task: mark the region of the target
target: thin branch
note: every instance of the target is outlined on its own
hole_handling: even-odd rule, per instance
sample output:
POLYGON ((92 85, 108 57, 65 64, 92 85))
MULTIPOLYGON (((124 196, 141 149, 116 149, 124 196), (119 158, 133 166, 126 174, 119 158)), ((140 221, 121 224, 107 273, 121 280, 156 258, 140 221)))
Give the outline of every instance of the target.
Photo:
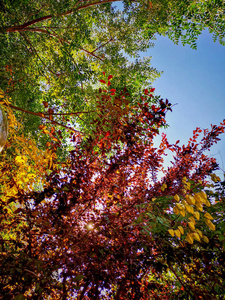
POLYGON ((97 56, 92 52, 89 52, 88 50, 81 48, 79 48, 80 50, 85 52, 90 55, 93 56, 98 59, 102 61, 103 61, 103 59, 97 56))
POLYGON ((5 105, 11 107, 13 109, 29 114, 34 115, 47 120, 51 122, 53 124, 58 125, 65 128, 77 133, 83 134, 85 134, 80 131, 74 129, 70 127, 53 120, 51 120, 42 113, 40 112, 34 112, 26 110, 22 108, 17 107, 11 104, 7 104, 4 103, 1 105, 5 105))
MULTIPOLYGON (((61 43, 65 42, 66 43, 70 45, 71 43, 68 41, 60 37, 58 34, 54 33, 54 34, 49 32, 49 31, 43 29, 36 27, 38 28, 25 28, 20 31, 21 34, 21 31, 27 31, 43 33, 50 35, 50 36, 58 38, 61 43)), ((88 51, 88 50, 81 48, 79 48, 80 50, 85 52, 90 55, 93 56, 98 59, 102 61, 103 61, 103 59, 94 54, 95 50, 91 52, 88 51)), ((37 53, 35 49, 34 49, 36 54, 38 55, 37 53)), ((40 60, 40 57, 38 56, 39 58, 40 60)), ((42 62, 43 64, 43 61, 42 62)))
POLYGON ((114 41, 114 38, 111 38, 110 40, 101 45, 91 52, 92 54, 98 50, 106 45, 112 41, 114 41))
MULTIPOLYGON (((54 17, 53 15, 47 15, 25 23, 22 25, 15 26, 9 27, 4 30, 7 32, 16 32, 21 31, 30 26, 40 22, 45 21, 54 17)), ((101 0, 99 1, 98 1, 84 5, 81 6, 76 8, 71 9, 64 13, 55 16, 57 17, 66 16, 71 14, 76 11, 77 11, 90 7, 102 4, 116 2, 121 0, 101 0)))
POLYGON ((32 27, 32 28, 29 27, 21 30, 22 31, 23 31, 38 32, 43 33, 51 35, 46 29, 43 29, 39 27, 34 27, 36 28, 32 27))
POLYGON ((45 119, 49 121, 53 124, 58 125, 74 132, 79 133, 84 135, 84 133, 80 131, 76 130, 71 127, 64 125, 56 121, 52 120, 51 120, 48 118, 43 117, 45 118, 45 119))
POLYGON ((34 12, 29 14, 27 18, 27 23, 29 19, 32 15, 38 15, 36 14, 40 13, 41 10, 45 7, 49 7, 49 3, 48 5, 44 4, 39 8, 41 9, 38 9, 38 10, 34 12))
POLYGON ((84 113, 97 112, 95 111, 80 111, 82 112, 77 112, 63 113, 42 113, 45 115, 75 115, 84 113))
POLYGON ((34 272, 27 269, 24 269, 24 271, 28 272, 36 277, 40 277, 34 273, 34 272))
POLYGON ((56 75, 52 70, 48 68, 48 67, 39 55, 38 53, 30 41, 28 37, 21 32, 20 33, 30 46, 32 50, 37 56, 38 58, 47 69, 47 70, 53 74, 54 75, 56 75))

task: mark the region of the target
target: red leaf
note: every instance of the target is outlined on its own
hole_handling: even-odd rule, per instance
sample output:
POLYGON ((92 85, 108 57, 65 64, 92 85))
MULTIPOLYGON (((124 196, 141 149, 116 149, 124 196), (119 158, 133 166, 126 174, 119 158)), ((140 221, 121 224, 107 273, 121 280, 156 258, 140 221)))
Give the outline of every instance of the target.
POLYGON ((105 72, 103 72, 104 77, 105 76, 105 72))
POLYGON ((150 91, 150 92, 154 92, 155 90, 155 88, 151 88, 150 91))
POLYGON ((109 91, 113 92, 116 92, 116 89, 112 89, 109 91))
POLYGON ((115 95, 114 91, 112 94, 111 92, 111 95, 115 95))
POLYGON ((109 131, 105 134, 105 138, 106 138, 110 135, 110 131, 109 131))
POLYGON ((105 80, 99 80, 99 82, 104 83, 106 83, 105 80))
POLYGON ((109 82, 108 80, 108 86, 112 85, 111 84, 110 80, 109 82))
POLYGON ((113 77, 114 76, 110 75, 108 76, 108 80, 112 79, 113 77))

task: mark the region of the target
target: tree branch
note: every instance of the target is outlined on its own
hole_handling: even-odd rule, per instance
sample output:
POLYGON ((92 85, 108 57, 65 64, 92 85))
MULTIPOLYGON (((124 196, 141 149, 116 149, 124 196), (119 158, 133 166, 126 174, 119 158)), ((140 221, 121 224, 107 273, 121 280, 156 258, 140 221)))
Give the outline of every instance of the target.
POLYGON ((21 31, 20 33, 30 46, 32 50, 37 56, 38 58, 47 69, 47 70, 53 74, 54 75, 58 75, 56 74, 50 69, 48 67, 39 55, 38 53, 32 44, 27 36, 25 36, 21 31))
POLYGON ((53 120, 50 120, 47 116, 46 117, 44 113, 38 112, 34 112, 26 110, 22 108, 17 107, 11 104, 8 104, 4 103, 1 105, 5 105, 8 106, 13 109, 29 114, 34 115, 47 120, 51 122, 53 124, 58 125, 65 128, 77 133, 83 134, 85 134, 80 131, 74 129, 70 127, 53 120))
MULTIPOLYGON (((17 32, 25 30, 28 27, 37 23, 51 19, 55 16, 51 15, 47 15, 25 23, 21 25, 14 26, 6 28, 5 31, 8 32, 17 32)), ((60 17, 72 14, 73 12, 77 11, 90 7, 102 4, 115 2, 121 0, 101 0, 95 2, 80 6, 76 8, 71 9, 62 14, 56 15, 56 17, 60 17)))
MULTIPOLYGON (((20 31, 21 34, 21 31, 26 31, 44 33, 50 35, 50 36, 58 38, 61 43, 65 42, 66 43, 70 45, 70 42, 62 38, 57 34, 55 33, 51 33, 48 31, 47 30, 36 27, 37 28, 26 28, 20 31)), ((88 50, 81 48, 79 48, 80 50, 85 52, 90 55, 93 56, 98 59, 102 61, 104 60, 92 52, 95 52, 98 48, 94 50, 95 51, 89 52, 88 50)), ((35 49, 32 46, 32 48, 38 57, 42 62, 43 64, 43 62, 35 49)), ((102 45, 100 48, 105 45, 102 45)), ((51 70, 48 71, 52 72, 51 70)), ((106 44, 109 42, 105 43, 106 44)))
POLYGON ((63 113, 42 113, 45 115, 75 115, 84 113, 97 112, 95 111, 80 111, 82 112, 77 112, 63 113))
POLYGON ((101 45, 91 52, 92 54, 98 50, 106 45, 112 41, 114 41, 114 38, 111 38, 110 40, 105 43, 101 45))

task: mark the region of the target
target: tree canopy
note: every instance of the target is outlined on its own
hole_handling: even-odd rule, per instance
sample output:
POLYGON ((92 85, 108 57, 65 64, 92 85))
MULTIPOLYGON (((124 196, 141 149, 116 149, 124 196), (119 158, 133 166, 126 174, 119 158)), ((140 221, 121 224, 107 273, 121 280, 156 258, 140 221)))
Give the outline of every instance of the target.
POLYGON ((104 72, 111 74, 115 77, 114 88, 122 89, 126 86, 131 96, 132 103, 136 103, 138 97, 143 88, 149 88, 154 79, 160 75, 150 64, 150 59, 140 60, 138 52, 146 50, 152 44, 155 34, 167 35, 176 42, 181 38, 183 43, 188 43, 195 47, 197 36, 207 27, 223 44, 224 32, 224 1, 218 1, 152 1, 127 1, 120 3, 121 9, 116 9, 116 1, 112 0, 96 1, 37 1, 33 3, 29 1, 13 1, 3 0, 0 6, 0 28, 1 56, 0 71, 1 89, 11 98, 13 109, 17 111, 16 115, 22 120, 25 132, 30 132, 42 145, 46 143, 46 138, 41 138, 37 130, 38 125, 45 124, 59 128, 60 122, 65 138, 69 136, 64 129, 70 123, 74 129, 82 131, 85 135, 89 135, 91 126, 90 121, 92 111, 96 109, 96 100, 93 96, 96 88, 96 79, 104 72), (129 56, 137 60, 130 63, 129 56))
POLYGON ((141 60, 138 53, 152 45, 156 34, 168 35, 175 42, 182 41, 196 48, 196 38, 207 27, 223 44, 224 32, 224 1, 125 1, 119 10, 113 1, 17 1, 3 0, 0 5, 0 37, 1 41, 0 84, 0 103, 8 118, 9 135, 4 149, 0 155, 0 246, 1 256, 0 283, 1 299, 157 299, 224 299, 224 249, 225 245, 224 208, 224 182, 214 172, 219 168, 215 159, 206 155, 205 151, 218 141, 225 128, 225 120, 207 130, 196 128, 187 145, 171 144, 163 133, 159 147, 154 147, 154 139, 166 125, 166 114, 172 112, 172 103, 156 95, 151 83, 161 74, 150 63, 150 58, 141 60), (164 159, 168 152, 174 153, 171 167, 164 166, 164 159))

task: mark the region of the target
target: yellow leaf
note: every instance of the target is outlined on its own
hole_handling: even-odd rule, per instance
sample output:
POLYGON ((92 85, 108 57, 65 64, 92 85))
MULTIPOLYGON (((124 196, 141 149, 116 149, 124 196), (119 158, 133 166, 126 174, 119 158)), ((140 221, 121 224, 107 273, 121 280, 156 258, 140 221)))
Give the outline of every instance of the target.
POLYGON ((178 228, 182 235, 183 233, 184 235, 184 230, 182 226, 178 226, 178 228))
POLYGON ((213 218, 207 211, 204 215, 204 217, 210 220, 213 220, 213 218))
POLYGON ((200 242, 201 242, 200 235, 199 237, 198 233, 194 232, 196 233, 192 233, 194 234, 192 235, 194 239, 200 242))
POLYGON ((205 200, 205 205, 209 207, 211 206, 211 204, 209 200, 205 200))
POLYGON ((197 212, 194 212, 194 215, 197 220, 201 219, 200 218, 200 216, 199 212, 195 211, 197 212))
POLYGON ((198 193, 194 195, 195 200, 200 203, 204 203, 206 199, 201 196, 201 193, 198 193))
POLYGON ((185 210, 181 210, 179 211, 182 216, 185 217, 185 210))
POLYGON ((193 213, 194 212, 193 207, 189 205, 185 205, 185 208, 188 213, 193 213))
POLYGON ((21 165, 25 164, 24 156, 16 156, 15 161, 15 162, 17 165, 21 165))
POLYGON ((177 207, 175 207, 174 206, 173 211, 177 216, 179 213, 179 211, 177 207))
POLYGON ((180 238, 181 234, 180 230, 175 230, 174 232, 177 237, 180 238))
POLYGON ((185 198, 188 204, 193 205, 195 204, 195 198, 194 197, 190 195, 186 195, 185 198))
POLYGON ((215 226, 209 219, 205 219, 205 222, 208 227, 212 230, 215 231, 215 226))
POLYGON ((198 229, 196 231, 200 237, 201 239, 203 236, 202 232, 198 229))
POLYGON ((187 179, 185 176, 182 178, 182 182, 185 183, 186 183, 187 179))
POLYGON ((180 201, 180 197, 176 194, 174 197, 175 201, 179 202, 180 201))
POLYGON ((196 221, 195 220, 192 216, 188 218, 190 222, 194 223, 195 225, 196 221))
POLYGON ((187 234, 186 239, 187 242, 191 244, 193 244, 193 236, 192 238, 191 234, 187 234))
POLYGON ((205 192, 202 191, 199 193, 201 197, 202 198, 204 199, 207 200, 207 196, 205 192))
POLYGON ((190 228, 193 232, 195 230, 195 226, 193 222, 188 222, 189 229, 190 228))
POLYGON ((183 205, 180 203, 176 203, 175 207, 176 206, 179 210, 184 210, 184 205, 183 205))
POLYGON ((202 204, 198 204, 197 206, 196 204, 196 208, 200 211, 202 212, 203 211, 203 207, 202 204))
POLYGON ((173 229, 169 229, 168 231, 171 236, 174 237, 174 233, 175 233, 173 229))
POLYGON ((162 193, 167 187, 167 185, 164 183, 161 187, 162 193))
POLYGON ((208 237, 204 236, 203 235, 202 239, 205 243, 209 243, 209 241, 208 237))

